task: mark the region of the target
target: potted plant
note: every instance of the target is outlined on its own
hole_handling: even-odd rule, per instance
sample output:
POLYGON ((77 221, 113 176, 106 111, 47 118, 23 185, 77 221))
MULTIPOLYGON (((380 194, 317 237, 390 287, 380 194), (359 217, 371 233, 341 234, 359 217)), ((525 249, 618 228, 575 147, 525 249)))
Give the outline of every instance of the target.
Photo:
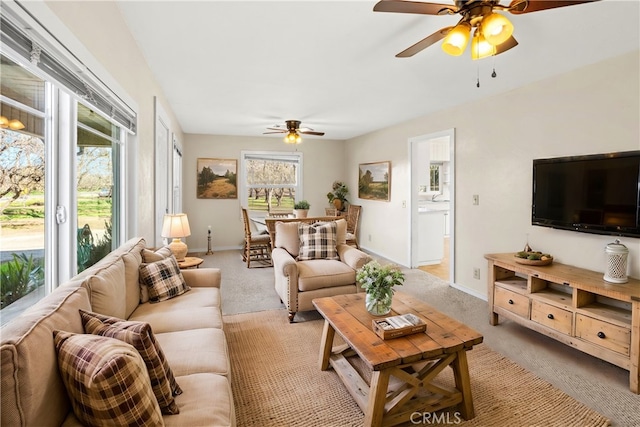
POLYGON ((297 202, 296 202, 294 206, 294 211, 296 218, 305 218, 307 217, 309 208, 310 208, 310 204, 306 200, 302 200, 297 202))
POLYGON ((375 260, 366 264, 356 272, 356 279, 366 293, 366 309, 372 314, 378 316, 388 314, 391 310, 392 298, 394 291, 393 287, 402 285, 405 279, 404 275, 397 266, 389 265, 382 266, 375 260))
POLYGON ((346 208, 346 203, 348 203, 346 196, 349 191, 347 186, 343 182, 339 181, 335 181, 332 185, 332 191, 326 194, 329 201, 338 211, 344 211, 346 208))

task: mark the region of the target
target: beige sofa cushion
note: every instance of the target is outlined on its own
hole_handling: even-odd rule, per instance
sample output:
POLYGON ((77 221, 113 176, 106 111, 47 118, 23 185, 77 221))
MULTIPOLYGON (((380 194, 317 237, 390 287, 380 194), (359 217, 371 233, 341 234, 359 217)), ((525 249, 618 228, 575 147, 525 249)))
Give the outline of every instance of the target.
POLYGON ((126 318, 126 289, 125 268, 124 261, 120 258, 108 266, 98 271, 93 275, 89 276, 82 284, 88 291, 92 309, 90 310, 104 315, 116 317, 122 319, 126 318))
POLYGON ((149 375, 153 392, 163 414, 179 414, 179 409, 175 403, 173 396, 183 392, 178 384, 160 346, 156 340, 149 324, 144 322, 120 321, 115 318, 87 312, 80 311, 81 318, 86 333, 118 339, 131 345, 137 350, 142 357, 149 375))
POLYGON ((87 334, 77 334, 61 331, 54 331, 54 338, 60 372, 71 400, 74 413, 79 420, 88 426, 125 426, 129 425, 155 427, 163 424, 162 415, 152 389, 144 362, 137 350, 125 342, 112 338, 87 334))
MULTIPOLYGON (((197 329, 176 332, 156 333, 156 338, 160 344, 178 381, 180 376, 198 373, 213 373, 225 376, 230 376, 229 358, 225 336, 222 330, 213 328, 197 329)), ((182 388, 186 390, 185 386, 180 382, 182 388)))
POLYGON ((57 426, 61 424, 71 409, 65 387, 59 374, 52 330, 58 329, 83 334, 82 324, 78 313, 78 309, 91 310, 86 289, 79 287, 62 287, 57 289, 26 312, 2 328, 1 349, 1 393, 2 407, 0 424, 4 426, 57 426))
POLYGON ((355 283, 355 271, 346 264, 340 261, 334 260, 310 260, 308 261, 302 261, 297 263, 298 271, 298 289, 301 291, 307 291, 353 284, 355 283))
POLYGON ((210 373, 201 373, 177 377, 186 391, 181 395, 176 397, 176 401, 181 410, 181 414, 164 417, 166 427, 203 426, 230 427, 235 426, 235 415, 233 398, 230 381, 226 377, 210 373))
POLYGON ((128 318, 140 303, 141 297, 140 293, 141 293, 139 281, 139 268, 142 262, 142 257, 140 252, 131 252, 122 256, 125 268, 125 314, 124 318, 128 318))
POLYGON ((140 306, 132 315, 128 320, 143 321, 148 322, 152 327, 155 333, 183 331, 192 329, 209 328, 223 329, 223 322, 219 307, 199 307, 180 309, 176 307, 168 308, 165 310, 158 310, 154 308, 158 305, 146 303, 140 306))

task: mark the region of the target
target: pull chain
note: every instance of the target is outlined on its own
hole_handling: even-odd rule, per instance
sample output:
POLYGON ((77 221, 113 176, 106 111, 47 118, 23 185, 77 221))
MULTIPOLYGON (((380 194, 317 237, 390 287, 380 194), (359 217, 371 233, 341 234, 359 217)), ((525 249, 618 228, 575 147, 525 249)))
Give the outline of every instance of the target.
POLYGON ((495 55, 493 55, 493 70, 491 76, 493 78, 497 77, 497 74, 495 70, 495 55))
POLYGON ((479 71, 479 62, 477 65, 477 85, 476 83, 477 88, 480 88, 479 71))

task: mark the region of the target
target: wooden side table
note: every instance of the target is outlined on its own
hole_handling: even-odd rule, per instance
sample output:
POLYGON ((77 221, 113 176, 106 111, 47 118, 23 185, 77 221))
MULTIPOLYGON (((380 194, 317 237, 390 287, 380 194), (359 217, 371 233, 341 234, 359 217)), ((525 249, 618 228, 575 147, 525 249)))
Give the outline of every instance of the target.
POLYGON ((196 257, 185 257, 184 261, 178 261, 178 265, 180 269, 198 268, 202 264, 204 260, 200 258, 196 257))

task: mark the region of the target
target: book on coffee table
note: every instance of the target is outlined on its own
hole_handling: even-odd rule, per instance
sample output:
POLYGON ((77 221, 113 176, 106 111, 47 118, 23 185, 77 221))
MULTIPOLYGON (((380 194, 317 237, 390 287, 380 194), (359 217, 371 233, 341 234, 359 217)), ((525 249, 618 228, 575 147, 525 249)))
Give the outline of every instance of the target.
POLYGON ((400 315, 379 319, 373 319, 372 324, 374 332, 383 339, 389 339, 426 331, 426 324, 418 317, 410 313, 407 314, 400 315))

